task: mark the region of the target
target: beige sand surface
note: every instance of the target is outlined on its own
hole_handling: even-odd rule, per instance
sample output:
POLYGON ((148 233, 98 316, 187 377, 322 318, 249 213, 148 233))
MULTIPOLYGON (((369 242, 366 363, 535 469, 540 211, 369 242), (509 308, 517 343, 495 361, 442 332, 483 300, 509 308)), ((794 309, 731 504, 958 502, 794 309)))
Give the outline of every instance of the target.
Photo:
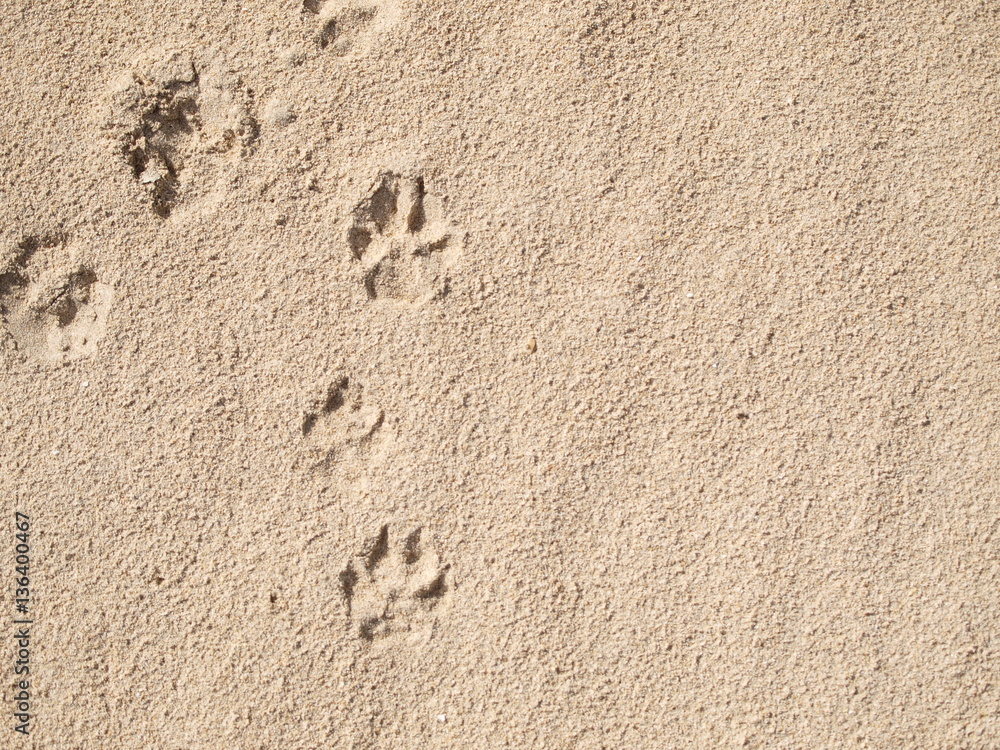
POLYGON ((55 749, 569 748, 1000 748, 1000 7, 994 2, 772 2, 307 0, 137 2, 4 0, 0 14, 0 307, 0 494, 3 510, 3 747, 55 749), (30 516, 30 736, 15 732, 15 510, 30 516))

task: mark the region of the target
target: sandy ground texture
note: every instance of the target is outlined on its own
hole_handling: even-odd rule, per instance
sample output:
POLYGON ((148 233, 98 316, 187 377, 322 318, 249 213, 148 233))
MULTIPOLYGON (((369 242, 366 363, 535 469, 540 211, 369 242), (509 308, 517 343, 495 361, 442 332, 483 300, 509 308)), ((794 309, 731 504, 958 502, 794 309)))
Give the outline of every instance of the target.
POLYGON ((3 520, 3 747, 54 749, 568 748, 983 748, 1000 748, 1000 40, 1000 6, 993 2, 815 2, 300 0, 224 1, 3 0, 0 81, 0 490, 3 520), (15 511, 29 516, 30 735, 16 732, 15 511))

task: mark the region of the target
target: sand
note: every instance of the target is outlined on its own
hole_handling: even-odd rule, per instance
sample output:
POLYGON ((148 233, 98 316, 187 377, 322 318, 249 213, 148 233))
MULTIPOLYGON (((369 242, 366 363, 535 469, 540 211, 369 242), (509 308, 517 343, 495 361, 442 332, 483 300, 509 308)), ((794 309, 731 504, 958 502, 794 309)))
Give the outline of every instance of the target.
POLYGON ((104 2, 5 0, 0 75, 0 498, 4 511, 3 747, 51 749, 350 748, 1000 748, 1000 149, 1000 15, 991 3, 759 3, 552 0, 540 3, 400 0, 104 2), (17 572, 17 544, 27 545, 28 566, 17 572))

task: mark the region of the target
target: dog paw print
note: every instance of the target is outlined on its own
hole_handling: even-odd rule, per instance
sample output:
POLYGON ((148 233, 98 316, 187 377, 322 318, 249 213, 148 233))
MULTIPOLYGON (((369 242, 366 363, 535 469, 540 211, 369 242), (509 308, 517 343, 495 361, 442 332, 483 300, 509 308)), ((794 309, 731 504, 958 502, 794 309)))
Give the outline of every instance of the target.
POLYGON ((120 150, 133 176, 147 195, 154 213, 164 218, 169 216, 174 205, 188 193, 196 192, 194 183, 204 182, 223 154, 247 155, 259 132, 258 124, 250 113, 251 94, 238 83, 223 76, 200 73, 189 56, 173 53, 150 64, 146 69, 126 74, 112 88, 109 126, 116 131, 120 150))
POLYGON ((419 304, 448 293, 449 271, 461 251, 461 239, 440 219, 440 201, 427 193, 423 177, 405 177, 393 172, 386 172, 381 174, 365 199, 355 206, 347 233, 347 243, 354 259, 362 265, 364 287, 370 299, 390 299, 419 304))
POLYGON ((369 0, 303 0, 302 8, 304 12, 318 19, 318 30, 316 36, 316 42, 321 49, 339 56, 345 56, 353 51, 362 52, 367 50, 374 35, 394 23, 399 12, 394 2, 373 2, 369 0))
POLYGON ((107 319, 113 296, 112 286, 100 282, 94 270, 88 265, 72 258, 72 253, 59 238, 27 238, 20 245, 19 252, 10 268, 0 278, 0 307, 5 325, 18 350, 33 360, 50 364, 62 364, 94 355, 107 329, 107 319))
POLYGON ((311 465, 315 468, 331 466, 346 458, 365 458, 370 452, 384 421, 384 412, 379 408, 365 402, 362 385, 346 376, 342 376, 329 386, 325 392, 302 416, 301 433, 306 443, 311 465))
POLYGON ((340 574, 340 582, 352 628, 363 641, 370 642, 405 633, 425 632, 433 627, 436 610, 448 597, 452 588, 449 576, 450 566, 442 564, 438 555, 425 541, 420 526, 411 531, 395 544, 391 543, 389 527, 385 525, 367 544, 357 560, 352 560, 340 574))

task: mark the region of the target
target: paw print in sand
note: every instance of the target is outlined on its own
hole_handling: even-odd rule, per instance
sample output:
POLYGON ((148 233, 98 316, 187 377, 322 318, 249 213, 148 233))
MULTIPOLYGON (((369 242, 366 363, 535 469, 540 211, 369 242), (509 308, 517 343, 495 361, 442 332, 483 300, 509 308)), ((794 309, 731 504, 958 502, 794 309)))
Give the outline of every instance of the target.
POLYGON ((302 417, 301 432, 306 444, 307 455, 313 468, 328 468, 349 458, 362 459, 369 457, 384 419, 384 413, 380 408, 367 402, 363 394, 363 385, 346 376, 340 376, 328 387, 322 397, 313 403, 302 417))
POLYGON ((335 55, 342 57, 352 53, 363 53, 369 50, 375 37, 393 26, 398 21, 400 13, 396 0, 303 0, 302 7, 306 14, 318 18, 316 41, 321 50, 331 52, 335 55))
POLYGON ((432 631, 437 608, 447 600, 451 590, 448 565, 442 565, 436 552, 428 548, 419 526, 394 545, 390 543, 389 527, 385 524, 374 538, 369 541, 357 561, 351 561, 340 575, 341 589, 346 601, 351 625, 361 640, 369 643, 394 635, 427 633, 432 631))
POLYGON ((0 275, 0 307, 6 327, 18 349, 31 359, 48 364, 61 364, 95 355, 98 344, 105 334, 113 295, 112 286, 100 282, 96 273, 90 266, 73 258, 72 251, 57 238, 28 238, 21 243, 19 256, 5 274, 0 275))
MULTIPOLYGON (((175 51, 151 59, 119 77, 111 84, 104 125, 116 138, 121 153, 133 176, 147 195, 154 213, 163 218, 168 217, 176 204, 185 198, 204 194, 208 186, 216 181, 219 171, 250 154, 259 132, 258 124, 250 112, 253 97, 252 92, 226 73, 214 70, 211 64, 203 70, 196 66, 191 56, 175 51)), ((219 60, 214 67, 222 67, 219 60)))
POLYGON ((433 196, 428 194, 422 177, 406 177, 393 172, 385 172, 379 176, 366 198, 353 208, 351 221, 347 231, 347 243, 354 259, 362 266, 364 287, 370 299, 389 299, 416 304, 447 294, 450 270, 461 251, 462 240, 441 220, 439 201, 433 196))

